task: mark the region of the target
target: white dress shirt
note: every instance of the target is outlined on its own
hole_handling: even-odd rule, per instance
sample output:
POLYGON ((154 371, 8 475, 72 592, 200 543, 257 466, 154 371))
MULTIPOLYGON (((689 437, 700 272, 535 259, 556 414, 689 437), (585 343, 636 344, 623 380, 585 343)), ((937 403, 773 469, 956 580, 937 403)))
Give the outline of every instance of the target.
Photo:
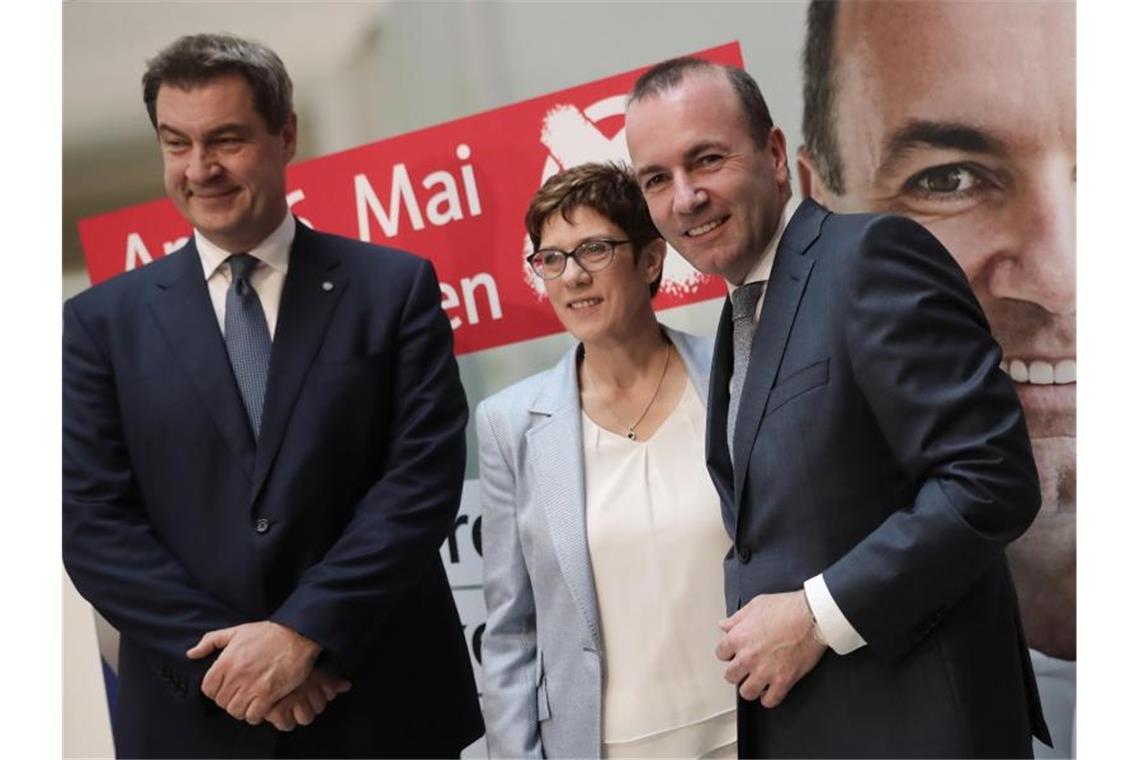
MULTIPOLYGON (((865 641, 847 619, 829 591, 822 575, 818 574, 806 581, 803 586, 808 604, 819 626, 820 632, 830 648, 841 656, 866 645, 865 641)), ((777 249, 791 216, 791 205, 790 200, 785 206, 777 229, 741 285, 759 281, 767 282, 770 277, 777 249)), ((757 304, 753 323, 759 322, 760 315, 767 293, 766 285, 757 304)), ((727 283, 730 295, 738 286, 727 283)))
POLYGON ((265 316, 271 340, 274 336, 284 282, 288 268, 291 245, 295 236, 296 223, 292 214, 287 213, 281 224, 264 240, 249 251, 226 251, 210 241, 195 228, 194 235, 210 297, 222 335, 225 330, 225 310, 226 294, 231 280, 230 267, 227 260, 233 254, 247 253, 260 261, 250 277, 250 283, 259 297, 265 316))

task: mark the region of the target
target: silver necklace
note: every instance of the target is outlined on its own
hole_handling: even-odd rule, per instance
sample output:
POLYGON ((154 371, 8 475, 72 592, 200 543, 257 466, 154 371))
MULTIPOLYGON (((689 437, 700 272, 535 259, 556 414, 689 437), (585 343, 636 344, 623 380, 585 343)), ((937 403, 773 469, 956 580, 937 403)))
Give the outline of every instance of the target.
MULTIPOLYGON (((637 440, 636 428, 648 413, 658 395, 667 371, 672 350, 672 344, 666 341, 666 357, 661 374, 658 379, 655 389, 647 404, 639 416, 631 423, 626 426, 627 430, 624 436, 631 440, 637 440)), ((601 387, 593 377, 583 356, 583 367, 591 385, 597 389, 604 404, 615 421, 622 425, 621 419, 603 394, 601 387)))

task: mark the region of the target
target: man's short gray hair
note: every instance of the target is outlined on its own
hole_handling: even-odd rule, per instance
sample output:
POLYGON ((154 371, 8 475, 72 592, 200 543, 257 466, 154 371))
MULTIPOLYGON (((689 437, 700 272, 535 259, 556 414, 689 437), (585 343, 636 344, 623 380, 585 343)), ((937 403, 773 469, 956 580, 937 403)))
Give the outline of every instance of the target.
POLYGON ((227 74, 236 73, 244 77, 253 91, 255 109, 262 116, 271 132, 276 133, 281 130, 292 112, 292 83, 283 63, 277 54, 263 44, 225 33, 183 35, 149 61, 142 79, 144 100, 152 125, 157 128, 156 103, 159 89, 163 84, 184 88, 201 85, 227 74))

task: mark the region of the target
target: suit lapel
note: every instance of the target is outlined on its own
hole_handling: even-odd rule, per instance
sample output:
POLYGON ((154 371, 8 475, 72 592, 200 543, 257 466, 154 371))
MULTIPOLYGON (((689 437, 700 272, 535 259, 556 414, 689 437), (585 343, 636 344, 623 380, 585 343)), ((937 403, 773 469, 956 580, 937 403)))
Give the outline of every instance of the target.
POLYGON ((565 355, 532 405, 531 412, 548 417, 527 431, 528 450, 533 452, 531 477, 537 503, 544 511, 555 553, 565 581, 600 652, 601 638, 598 620, 596 595, 586 533, 584 471, 581 418, 577 377, 577 348, 565 355))
POLYGON ((292 410, 309 369, 322 343, 331 316, 347 285, 347 276, 339 267, 339 261, 322 246, 315 234, 299 222, 291 249, 288 270, 283 289, 270 360, 260 438, 257 447, 250 502, 256 499, 268 475, 281 444, 292 410))
POLYGON ((149 306, 172 353, 180 364, 184 375, 200 397, 204 407, 248 476, 253 470, 254 442, 247 415, 234 378, 222 335, 210 298, 196 245, 192 236, 187 246, 169 256, 177 259, 160 280, 149 302, 149 306))
POLYGON ((751 357, 740 404, 733 444, 735 467, 733 481, 734 513, 739 513, 748 461, 806 284, 814 265, 814 259, 803 255, 816 239, 827 212, 817 204, 808 200, 803 202, 791 219, 779 244, 753 341, 751 357))
POLYGON ((732 307, 730 299, 725 298, 716 335, 709 381, 706 428, 706 462, 713 482, 720 496, 723 517, 730 534, 733 534, 734 515, 729 507, 733 502, 732 492, 733 474, 727 446, 727 430, 726 421, 728 402, 728 387, 732 364, 732 307))

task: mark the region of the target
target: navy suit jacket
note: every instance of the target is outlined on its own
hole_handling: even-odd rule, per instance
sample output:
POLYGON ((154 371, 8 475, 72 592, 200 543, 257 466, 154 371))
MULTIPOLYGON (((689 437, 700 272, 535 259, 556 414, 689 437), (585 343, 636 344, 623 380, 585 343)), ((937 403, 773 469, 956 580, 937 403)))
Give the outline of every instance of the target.
POLYGON ((731 305, 726 302, 719 329, 710 384, 707 450, 710 471, 721 496, 723 519, 735 546, 725 561, 727 607, 730 614, 758 594, 792 591, 820 572, 837 604, 868 645, 842 657, 829 650, 776 709, 741 703, 741 757, 1030 756, 1032 732, 1048 740, 1003 547, 1029 527, 1040 505, 1039 485, 1022 412, 1010 380, 999 368, 1001 352, 963 273, 939 242, 918 224, 898 216, 835 215, 810 200, 798 207, 779 244, 754 341, 733 443, 736 468, 730 463, 725 421, 732 361, 731 305))
POLYGON ((466 403, 452 351, 452 336, 431 264, 410 254, 316 232, 298 223, 273 342, 260 439, 255 442, 233 376, 193 239, 178 252, 84 292, 65 304, 63 363, 63 545, 65 565, 78 590, 120 631, 119 694, 113 725, 119 756, 399 756, 455 754, 483 732, 466 645, 438 551, 457 513, 465 462, 466 403), (201 678, 212 661, 192 662, 184 654, 205 631, 263 619, 275 620, 318 642, 324 650, 317 665, 346 676, 354 685, 310 725, 285 734, 235 721, 200 693, 201 678))

